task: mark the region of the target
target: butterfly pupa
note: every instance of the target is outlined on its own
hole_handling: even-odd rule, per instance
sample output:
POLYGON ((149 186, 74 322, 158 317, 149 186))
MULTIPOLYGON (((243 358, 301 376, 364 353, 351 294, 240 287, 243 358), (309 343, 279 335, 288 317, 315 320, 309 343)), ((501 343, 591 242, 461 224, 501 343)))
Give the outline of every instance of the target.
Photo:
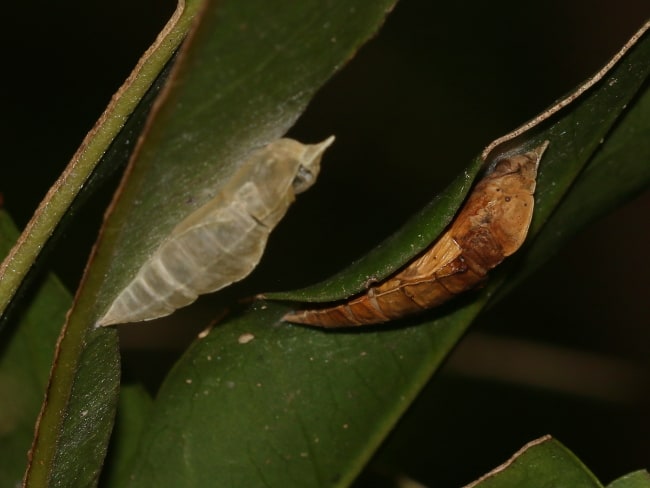
POLYGON ((526 238, 532 217, 538 165, 549 141, 531 151, 503 158, 475 186, 461 209, 445 232, 426 250, 403 268, 376 285, 372 285, 363 293, 341 304, 323 308, 293 312, 283 316, 286 321, 322 327, 343 327, 383 323, 440 305, 456 295, 472 288, 486 279, 487 273, 520 248, 526 238))
POLYGON ((333 136, 318 144, 306 146, 292 139, 283 138, 253 152, 238 169, 222 191, 179 223, 145 262, 130 282, 117 296, 97 324, 101 326, 149 320, 168 315, 174 311, 195 301, 198 295, 216 291, 244 278, 256 267, 263 253, 269 234, 286 213, 296 194, 305 191, 316 181, 323 153, 334 140, 333 136))

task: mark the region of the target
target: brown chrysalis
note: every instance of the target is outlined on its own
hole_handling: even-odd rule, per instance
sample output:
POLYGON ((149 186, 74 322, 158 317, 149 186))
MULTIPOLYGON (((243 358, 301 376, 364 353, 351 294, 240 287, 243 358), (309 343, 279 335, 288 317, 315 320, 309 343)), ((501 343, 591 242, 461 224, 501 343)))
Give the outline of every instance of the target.
POLYGON ((341 304, 318 309, 293 312, 283 316, 286 321, 324 327, 342 327, 382 323, 440 305, 456 295, 474 287, 485 279, 488 272, 517 250, 525 240, 532 217, 537 173, 539 162, 548 145, 547 141, 532 151, 507 157, 498 161, 489 173, 477 183, 462 208, 448 228, 433 245, 403 268, 380 283, 370 286, 366 292, 341 304))

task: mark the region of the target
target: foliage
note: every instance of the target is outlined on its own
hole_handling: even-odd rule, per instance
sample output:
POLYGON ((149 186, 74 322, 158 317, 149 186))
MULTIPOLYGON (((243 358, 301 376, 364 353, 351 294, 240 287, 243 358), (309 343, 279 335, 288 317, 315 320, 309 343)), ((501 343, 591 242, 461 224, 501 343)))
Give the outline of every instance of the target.
MULTIPOLYGON (((141 103, 130 119, 140 123, 107 132, 100 122, 88 139, 104 148, 88 156, 85 178, 110 172, 124 158, 167 75, 169 80, 152 111, 142 139, 119 188, 58 344, 27 477, 27 486, 91 486, 98 483, 109 486, 348 486, 359 473, 483 308, 502 296, 536 269, 583 226, 648 186, 650 144, 644 135, 650 125, 648 84, 650 37, 644 35, 594 86, 557 112, 548 111, 529 129, 492 148, 486 159, 549 140, 538 183, 535 218, 526 248, 497 271, 486 287, 437 310, 387 326, 360 331, 327 332, 288 325, 280 317, 299 301, 326 301, 343 298, 389 274, 428 245, 447 226, 485 161, 474 158, 446 189, 388 240, 340 273, 318 285, 268 296, 285 302, 257 300, 251 305, 237 305, 240 296, 311 282, 336 268, 318 256, 329 251, 327 241, 309 238, 317 216, 300 220, 300 204, 337 200, 337 187, 326 180, 327 167, 345 158, 345 127, 342 148, 325 156, 323 188, 299 198, 296 225, 289 222, 269 248, 270 263, 278 246, 285 245, 290 262, 281 256, 218 300, 231 310, 186 350, 165 378, 154 399, 138 385, 119 388, 120 364, 117 329, 94 327, 98 317, 151 252, 176 223, 220 189, 245 153, 283 135, 292 127, 316 93, 380 27, 393 1, 276 2, 271 11, 265 1, 186 4, 169 30, 177 44, 197 11, 201 11, 169 74, 160 61, 135 73, 138 94, 119 92, 131 102, 121 122, 133 111, 133 97, 141 103)), ((0 375, 5 399, 20 399, 20 416, 6 403, 2 409, 3 460, 27 447, 54 349, 54 337, 71 298, 49 277, 34 298, 20 293, 8 313, 0 375)), ((572 471, 570 486, 600 486, 593 476, 560 444, 546 438, 530 445, 501 475, 490 475, 477 484, 518 485, 572 471)), ((48 198, 58 212, 39 211, 30 227, 50 230, 26 233, 18 242, 32 251, 12 254, 4 266, 2 303, 8 303, 37 256, 70 207, 84 184, 64 176, 48 198)), ((0 473, 8 484, 18 479, 24 468, 17 461, 4 464, 0 473)), ((0 242, 5 254, 16 235, 2 214, 0 242)), ((341 202, 359 232, 369 208, 358 209, 341 202)), ((146 59, 170 59, 170 45, 160 41, 146 59)), ((423 144, 418 154, 428 174, 436 151, 423 144)), ((196 330, 207 324, 198 314, 181 326, 196 330)), ((632 486, 643 486, 645 474, 630 475, 632 486)), ((400 159, 414 154, 408 147, 393 157, 400 159)), ((73 166, 64 175, 78 175, 73 166)), ((341 252, 341 263, 351 259, 341 252)))

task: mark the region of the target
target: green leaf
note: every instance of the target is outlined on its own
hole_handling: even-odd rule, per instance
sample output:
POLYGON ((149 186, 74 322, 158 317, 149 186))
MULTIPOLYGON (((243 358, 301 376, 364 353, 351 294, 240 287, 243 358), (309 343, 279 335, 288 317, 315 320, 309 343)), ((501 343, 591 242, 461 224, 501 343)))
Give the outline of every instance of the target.
POLYGON ((183 48, 164 99, 158 107, 136 159, 132 162, 106 225, 65 330, 37 438, 27 486, 54 484, 84 486, 96 483, 105 452, 117 400, 119 369, 116 329, 93 327, 99 317, 150 252, 179 220, 203 202, 224 183, 243 154, 284 134, 304 109, 312 96, 356 51, 377 29, 395 0, 343 2, 273 2, 258 1, 207 2, 195 31, 183 48))
POLYGON ((107 464, 102 474, 102 485, 119 487, 126 486, 133 465, 137 463, 137 445, 150 414, 152 405, 152 398, 140 385, 122 385, 113 435, 107 458, 107 464))
POLYGON ((428 378, 481 306, 473 304, 435 322, 397 329, 377 329, 363 333, 331 333, 288 325, 279 321, 288 308, 274 303, 258 303, 250 312, 221 324, 206 337, 193 345, 169 375, 159 393, 140 448, 131 486, 266 486, 347 486, 364 465, 395 421, 416 395, 420 385, 428 378), (430 358, 427 362, 417 360, 423 357, 430 358))
POLYGON ((650 127, 650 89, 645 88, 608 135, 605 143, 597 151, 566 197, 560 204, 531 248, 522 259, 524 269, 510 280, 506 288, 510 290, 533 272, 560 248, 562 244, 588 224, 607 212, 637 195, 650 185, 650 140, 645 135, 650 127))
MULTIPOLYGON (((56 353, 56 358, 36 436, 31 459, 26 476, 26 486, 44 486, 49 483, 70 486, 89 486, 97 483, 112 428, 119 385, 119 359, 116 330, 94 330, 87 318, 79 314, 72 314, 67 322, 56 353)), ((200 4, 198 0, 181 1, 172 18, 151 48, 147 51, 84 141, 65 171, 49 192, 8 257, 0 267, 0 310, 4 310, 45 244, 84 186, 88 184, 97 164, 105 153, 118 157, 125 151, 121 145, 126 143, 127 136, 117 145, 110 147, 139 103, 156 80, 188 31, 193 17, 200 4)))
MULTIPOLYGON (((189 349, 170 374, 161 389, 139 451, 140 465, 133 470, 133 486, 175 486, 179 483, 236 486, 347 486, 476 316, 526 252, 532 252, 536 244, 534 240, 528 249, 497 274, 482 291, 461 297, 446 306, 386 327, 371 327, 351 332, 330 332, 293 326, 279 321, 288 307, 280 304, 259 302, 249 311, 229 318, 189 349)), ((540 124, 491 151, 491 156, 537 145, 544 140, 550 140, 549 153, 543 157, 537 197, 537 212, 530 236, 542 235, 554 211, 594 156, 606 147, 612 130, 629 107, 644 85, 650 66, 650 38, 646 35, 599 83, 567 107, 542 119, 540 124)), ((396 237, 386 255, 391 267, 400 264, 411 243, 396 237)), ((358 269, 337 277, 341 296, 359 283, 358 269)), ((450 200, 448 212, 455 212, 458 196, 450 200)), ((311 299, 323 290, 313 291, 311 299)))
POLYGON ((104 239, 95 264, 102 277, 96 308, 99 317, 176 224, 211 198, 224 186, 248 153, 284 135, 305 109, 315 93, 356 51, 377 29, 396 0, 342 2, 303 1, 299 7, 289 1, 274 4, 273 8, 258 0, 244 2, 216 2, 208 4, 191 42, 187 44, 174 74, 174 89, 168 92, 142 145, 128 180, 105 228, 104 239))
MULTIPOLYGON (((543 157, 539 172, 534 216, 529 233, 529 240, 537 234, 556 209, 577 178, 598 151, 614 151, 624 146, 629 154, 629 143, 646 145, 639 133, 647 122, 645 105, 635 111, 628 124, 623 121, 619 125, 641 124, 631 129, 617 128, 610 147, 608 133, 631 102, 638 94, 647 78, 650 67, 646 61, 650 58, 650 43, 646 32, 642 41, 634 45, 593 87, 591 78, 582 86, 589 89, 574 100, 582 87, 553 105, 539 116, 512 133, 492 143, 483 153, 487 165, 501 155, 529 150, 547 140, 551 142, 543 157)), ((309 302, 332 301, 344 298, 361 291, 377 277, 385 277, 430 244, 454 215, 480 167, 477 158, 440 197, 435 199, 397 233, 366 256, 324 282, 294 292, 266 293, 265 297, 309 302)), ((647 166, 641 156, 632 163, 618 179, 624 178, 627 182, 636 183, 637 190, 647 184, 647 166)), ((602 194, 592 192, 589 202, 600 202, 602 194)), ((590 222, 600 210, 588 214, 590 222)), ((629 194, 628 188, 620 188, 625 194, 629 194)), ((592 203, 600 209, 605 205, 592 203)), ((611 160, 611 155, 599 157, 611 160)))
POLYGON ((650 473, 645 470, 639 470, 641 471, 636 471, 623 476, 613 481, 606 486, 609 488, 646 488, 650 487, 650 473))
MULTIPOLYGON (((0 361, 0 486, 18 486, 24 474, 28 451, 32 442, 36 420, 46 388, 55 348, 56 340, 71 302, 71 296, 54 276, 50 275, 43 279, 38 288, 23 309, 0 335, 2 345, 0 361)), ((0 256, 4 256, 18 237, 18 231, 6 212, 0 210, 0 256)))
POLYGON ((598 488, 602 486, 590 471, 567 449, 560 443, 549 437, 545 437, 527 444, 508 461, 469 486, 473 488, 492 488, 525 487, 529 488, 544 487, 598 488))

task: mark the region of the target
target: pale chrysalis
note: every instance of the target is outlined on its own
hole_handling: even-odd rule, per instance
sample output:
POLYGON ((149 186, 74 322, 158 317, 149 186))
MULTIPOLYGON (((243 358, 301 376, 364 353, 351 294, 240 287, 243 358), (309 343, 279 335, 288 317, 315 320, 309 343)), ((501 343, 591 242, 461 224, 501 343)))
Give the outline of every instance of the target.
POLYGON ((279 139, 256 151, 242 164, 222 191, 179 223, 147 260, 130 283, 119 294, 97 324, 101 326, 148 320, 168 315, 177 309, 195 301, 198 295, 216 291, 244 278, 253 270, 260 260, 269 234, 285 214, 296 194, 305 191, 314 183, 319 171, 322 154, 334 140, 333 136, 319 144, 305 145, 288 138, 279 139))

